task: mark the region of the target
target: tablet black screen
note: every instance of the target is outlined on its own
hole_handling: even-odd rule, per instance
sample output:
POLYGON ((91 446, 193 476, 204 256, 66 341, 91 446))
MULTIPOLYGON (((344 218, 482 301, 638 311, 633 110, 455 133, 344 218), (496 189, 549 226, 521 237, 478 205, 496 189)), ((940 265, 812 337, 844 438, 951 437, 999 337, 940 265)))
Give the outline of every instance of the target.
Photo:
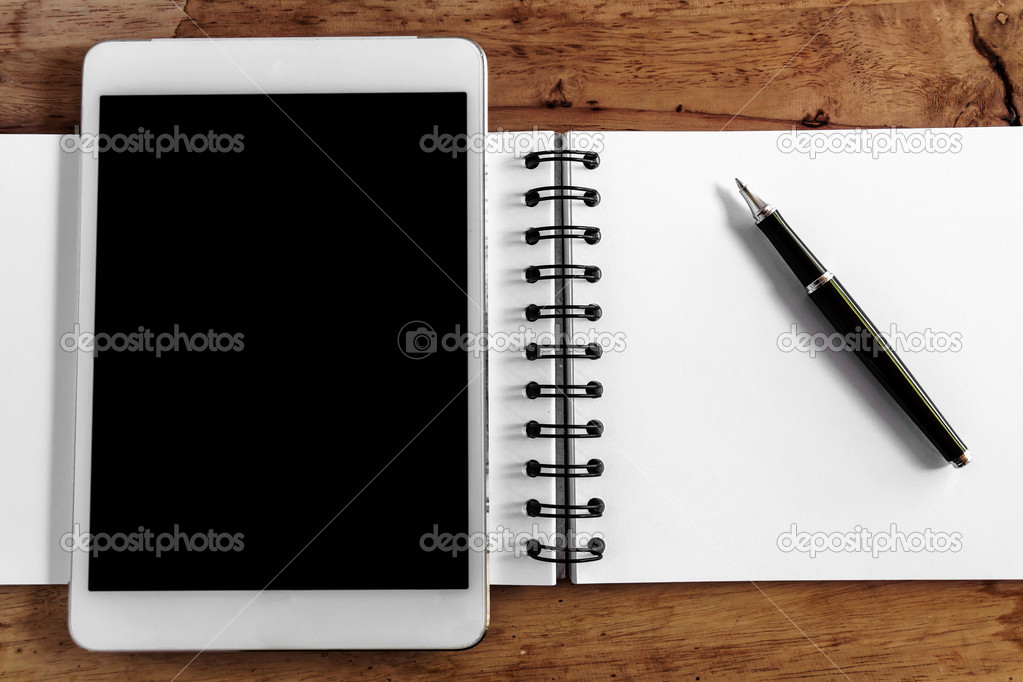
POLYGON ((466 133, 465 93, 102 96, 100 106, 94 404, 92 449, 90 590, 371 589, 467 588, 468 555, 437 550, 423 535, 468 532, 468 362, 464 351, 439 348, 443 335, 467 330, 467 166, 465 154, 445 153, 423 135, 466 133))

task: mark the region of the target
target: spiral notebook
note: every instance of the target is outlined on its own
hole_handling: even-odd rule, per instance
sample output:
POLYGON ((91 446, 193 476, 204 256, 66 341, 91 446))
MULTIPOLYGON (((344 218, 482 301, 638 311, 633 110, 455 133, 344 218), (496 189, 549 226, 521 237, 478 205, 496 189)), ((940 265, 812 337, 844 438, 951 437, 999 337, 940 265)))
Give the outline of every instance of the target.
POLYGON ((570 579, 584 583, 748 580, 1023 578, 1023 510, 1017 491, 1023 472, 1021 331, 1013 279, 1023 240, 1010 164, 1023 153, 1023 135, 1016 128, 896 131, 522 133, 488 160, 489 332, 526 337, 518 349, 490 352, 490 513, 492 582, 550 585, 566 565, 570 579), (797 342, 831 330, 755 226, 733 183, 737 175, 779 210, 885 331, 900 337, 899 353, 970 447, 975 461, 960 471, 947 464, 851 354, 794 350, 797 342))
MULTIPOLYGON (((842 151, 807 152, 814 140, 776 132, 623 132, 495 134, 487 166, 489 378, 489 513, 491 581, 495 584, 553 584, 562 573, 581 583, 747 580, 1023 578, 1023 506, 1017 500, 1023 465, 1019 427, 1023 359, 1013 277, 1023 240, 1010 165, 1023 151, 1023 135, 1016 129, 900 131, 913 144, 927 134, 954 143, 945 153, 855 151, 856 131, 803 131, 842 151), (775 205, 882 328, 907 337, 899 353, 971 448, 976 460, 961 471, 948 467, 855 359, 845 353, 810 354, 791 348, 795 340, 830 330, 754 225, 732 182, 736 174, 775 205), (942 350, 933 339, 955 342, 942 350)), ((0 205, 4 403, 0 416, 0 583, 66 583, 69 557, 57 544, 70 522, 74 364, 51 344, 54 335, 74 324, 76 169, 53 136, 0 136, 0 205)))

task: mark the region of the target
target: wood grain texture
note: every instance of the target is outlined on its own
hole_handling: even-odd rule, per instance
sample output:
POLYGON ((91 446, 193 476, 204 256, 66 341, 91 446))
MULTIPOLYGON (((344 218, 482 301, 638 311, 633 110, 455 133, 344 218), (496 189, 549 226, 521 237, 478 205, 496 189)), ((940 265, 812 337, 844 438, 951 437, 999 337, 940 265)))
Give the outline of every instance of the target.
MULTIPOLYGON (((858 0, 847 5, 832 0, 588 2, 584 0, 423 0, 419 2, 236 1, 92 0, 86 3, 0 0, 0 132, 70 132, 79 119, 80 64, 89 46, 101 40, 215 36, 458 35, 475 39, 489 55, 491 129, 773 129, 833 127, 1018 125, 1023 98, 1023 0, 858 0)), ((973 673, 993 680, 1023 680, 1023 582, 895 582, 575 586, 562 583, 553 588, 493 588, 492 628, 480 646, 465 652, 259 652, 202 654, 178 679, 398 679, 420 674, 452 677, 521 675, 537 679, 648 676, 681 679, 776 678, 932 680, 973 673)), ((68 638, 65 587, 4 587, 0 589, 0 680, 57 679, 171 679, 190 660, 188 654, 92 654, 79 649, 68 638)))
POLYGON ((435 0, 431 2, 265 2, 93 0, 86 4, 3 0, 0 9, 0 131, 68 132, 77 121, 81 60, 94 42, 116 38, 355 35, 461 35, 480 42, 489 56, 491 128, 616 129, 783 129, 794 125, 810 127, 954 126, 1019 124, 1023 63, 1023 2, 1016 0, 859 1, 847 5, 831 0, 752 1, 660 0, 642 2, 435 0))
POLYGON ((170 679, 186 668, 178 680, 235 679, 403 679, 414 675, 452 677, 517 675, 535 679, 613 679, 645 674, 660 679, 824 679, 937 680, 972 674, 999 680, 1022 679, 1023 587, 1019 583, 963 582, 904 582, 896 583, 773 583, 756 586, 741 583, 586 586, 562 583, 552 588, 494 587, 492 625, 485 639, 473 649, 460 652, 206 652, 189 665, 191 653, 100 654, 83 651, 73 644, 66 629, 66 587, 0 587, 0 679, 170 679))

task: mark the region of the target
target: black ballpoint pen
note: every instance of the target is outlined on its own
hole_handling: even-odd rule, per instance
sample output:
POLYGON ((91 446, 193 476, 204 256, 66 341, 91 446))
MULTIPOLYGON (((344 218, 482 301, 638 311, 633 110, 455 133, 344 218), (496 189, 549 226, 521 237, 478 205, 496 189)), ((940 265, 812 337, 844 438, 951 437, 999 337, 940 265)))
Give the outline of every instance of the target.
POLYGON ((967 448, 889 344, 843 286, 820 262, 794 232, 778 212, 736 179, 741 194, 748 204, 758 227, 772 244, 805 288, 810 298, 839 333, 847 339, 857 338, 860 342, 851 348, 854 353, 902 408, 947 461, 958 468, 972 461, 967 448))

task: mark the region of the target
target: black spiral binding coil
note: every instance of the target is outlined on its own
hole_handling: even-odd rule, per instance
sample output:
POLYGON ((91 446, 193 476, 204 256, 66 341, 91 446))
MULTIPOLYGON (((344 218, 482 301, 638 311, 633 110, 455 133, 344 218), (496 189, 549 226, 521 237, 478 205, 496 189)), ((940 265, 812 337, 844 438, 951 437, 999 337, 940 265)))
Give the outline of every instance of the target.
POLYGON ((523 271, 527 282, 534 283, 545 280, 583 279, 593 284, 602 278, 602 272, 599 267, 591 265, 561 264, 547 264, 549 265, 529 266, 523 271))
POLYGON ((591 420, 584 424, 542 424, 532 420, 526 423, 525 428, 527 437, 531 438, 599 438, 603 434, 604 428, 602 423, 598 420, 591 420))
POLYGON ((528 556, 539 561, 553 563, 580 564, 600 560, 606 547, 604 541, 598 538, 592 538, 585 548, 560 548, 542 544, 536 540, 527 541, 526 547, 528 556), (555 553, 562 550, 566 555, 565 559, 555 556, 541 556, 544 551, 555 553), (579 557, 574 555, 588 554, 591 556, 579 557), (570 559, 569 555, 573 555, 570 559))
POLYGON ((540 398, 600 398, 603 394, 603 385, 597 381, 591 381, 584 385, 546 384, 540 384, 536 382, 529 382, 525 387, 526 396, 532 400, 540 398))
POLYGON ((534 459, 527 462, 525 467, 527 475, 532 478, 541 477, 562 477, 579 478, 598 477, 603 474, 604 468, 602 460, 594 458, 590 460, 585 464, 542 464, 534 459))
POLYGON ((584 505, 550 504, 541 503, 535 499, 531 499, 526 502, 526 513, 531 517, 558 518, 598 518, 602 516, 605 509, 605 503, 599 498, 592 498, 584 505))
POLYGON ((531 304, 524 309, 527 320, 531 322, 541 319, 554 318, 577 318, 598 321, 602 315, 602 308, 597 304, 581 305, 539 305, 531 304))
POLYGON ((542 240, 553 239, 580 239, 591 245, 599 242, 601 238, 600 228, 589 226, 545 226, 543 227, 529 227, 525 233, 525 240, 527 244, 534 245, 542 240))
POLYGON ((550 151, 539 151, 528 154, 524 157, 524 163, 526 168, 533 169, 537 168, 540 163, 546 161, 574 161, 582 163, 585 169, 594 169, 598 167, 600 163, 600 158, 598 153, 594 152, 586 152, 570 150, 552 150, 550 151))
MULTIPOLYGON (((573 305, 569 296, 566 301, 530 304, 523 311, 529 322, 545 319, 559 320, 561 324, 559 344, 529 343, 524 350, 527 360, 554 360, 566 363, 576 360, 598 360, 604 351, 598 343, 570 344, 565 341, 565 322, 572 319, 599 320, 604 312, 596 303, 573 305)), ((593 538, 583 547, 546 545, 535 539, 527 542, 527 555, 539 562, 577 564, 601 560, 607 546, 602 539, 593 538)), ((598 399, 603 396, 604 386, 597 380, 582 384, 570 384, 571 372, 566 369, 560 383, 543 384, 533 381, 525 385, 525 394, 530 400, 553 399, 567 402, 576 399, 598 399)), ((605 430, 603 424, 595 419, 583 424, 547 424, 532 420, 525 424, 525 434, 530 438, 557 439, 569 452, 573 441, 600 438, 605 430)), ((534 245, 546 240, 554 240, 562 246, 562 257, 570 240, 577 240, 583 247, 601 242, 601 228, 586 225, 530 226, 523 235, 527 244, 534 245)), ((585 504, 551 504, 532 499, 525 502, 525 512, 529 517, 564 519, 568 525, 576 519, 600 518, 605 510, 605 502, 599 498, 592 498, 585 504)), ((594 265, 560 263, 528 266, 523 273, 529 284, 554 279, 563 285, 573 279, 595 284, 603 276, 600 268, 594 265)), ((558 478, 566 481, 603 476, 604 462, 592 457, 586 464, 525 462, 525 473, 532 478, 558 478)), ((524 194, 525 205, 533 207, 544 201, 579 201, 590 208, 600 203, 600 193, 594 188, 565 184, 532 188, 524 194)), ((544 162, 577 162, 585 169, 596 169, 601 161, 598 153, 560 149, 530 153, 524 159, 525 167, 534 169, 544 162)))
POLYGON ((544 344, 530 343, 525 346, 524 352, 527 359, 532 361, 546 359, 562 360, 585 359, 599 359, 604 351, 598 343, 580 344, 544 344))
POLYGON ((578 200, 583 202, 586 206, 593 207, 599 204, 601 198, 599 192, 595 189, 581 186, 563 185, 554 185, 535 188, 525 192, 524 199, 527 206, 533 207, 544 201, 569 200, 578 200))

